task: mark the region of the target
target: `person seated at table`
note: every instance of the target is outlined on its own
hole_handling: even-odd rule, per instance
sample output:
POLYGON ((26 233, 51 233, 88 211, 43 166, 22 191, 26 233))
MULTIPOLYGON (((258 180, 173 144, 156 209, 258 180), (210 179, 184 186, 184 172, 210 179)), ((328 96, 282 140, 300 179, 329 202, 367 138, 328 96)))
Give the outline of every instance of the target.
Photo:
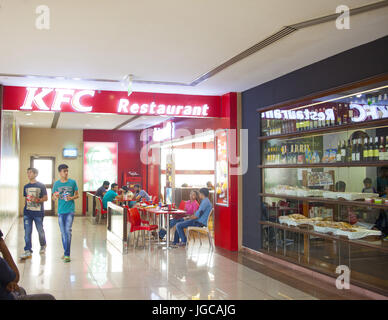
POLYGON ((121 191, 121 195, 122 195, 124 199, 130 200, 132 199, 134 195, 133 194, 129 189, 127 186, 122 186, 120 190, 121 191))
POLYGON ((107 209, 107 203, 116 200, 118 197, 119 187, 118 189, 118 184, 114 183, 112 183, 111 188, 109 191, 107 191, 102 200, 104 210, 105 209, 107 209))
POLYGON ((184 221, 176 223, 176 227, 175 238, 176 240, 180 240, 182 242, 174 241, 175 246, 177 244, 180 246, 185 246, 187 241, 184 229, 190 226, 194 226, 199 227, 207 226, 207 221, 210 213, 212 209, 212 205, 209 199, 209 190, 206 188, 201 188, 199 192, 200 192, 200 196, 201 202, 199 207, 195 214, 184 218, 184 221))
MULTIPOLYGON (((198 210, 199 206, 199 195, 198 191, 191 191, 190 196, 190 200, 186 201, 185 206, 185 210, 187 214, 192 215, 198 210)), ((185 220, 182 218, 176 217, 178 218, 174 218, 169 221, 169 227, 170 229, 175 226, 178 222, 181 222, 185 220)), ((162 228, 159 232, 159 237, 162 241, 166 234, 166 230, 162 228)), ((176 233, 175 232, 174 238, 174 242, 179 242, 178 234, 176 233)))
POLYGON ((99 188, 97 190, 95 195, 101 198, 102 199, 109 188, 110 183, 108 182, 110 181, 104 181, 102 186, 99 188))
POLYGON ((141 188, 139 184, 136 184, 135 186, 134 184, 135 196, 136 201, 142 201, 144 199, 146 201, 150 201, 150 197, 146 191, 142 189, 141 188))

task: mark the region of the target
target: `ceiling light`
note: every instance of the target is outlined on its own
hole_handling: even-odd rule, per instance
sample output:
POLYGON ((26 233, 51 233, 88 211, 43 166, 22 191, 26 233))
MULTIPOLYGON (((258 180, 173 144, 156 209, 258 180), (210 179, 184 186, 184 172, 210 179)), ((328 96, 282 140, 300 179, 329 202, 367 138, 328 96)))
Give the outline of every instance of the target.
POLYGON ((29 122, 25 124, 29 125, 33 125, 35 123, 31 122, 29 122))
POLYGON ((359 98, 363 95, 361 94, 359 94, 355 97, 359 98))
POLYGON ((31 116, 31 113, 27 113, 24 115, 28 116, 31 116))
POLYGON ((98 115, 95 115, 95 118, 100 118, 102 116, 98 115))

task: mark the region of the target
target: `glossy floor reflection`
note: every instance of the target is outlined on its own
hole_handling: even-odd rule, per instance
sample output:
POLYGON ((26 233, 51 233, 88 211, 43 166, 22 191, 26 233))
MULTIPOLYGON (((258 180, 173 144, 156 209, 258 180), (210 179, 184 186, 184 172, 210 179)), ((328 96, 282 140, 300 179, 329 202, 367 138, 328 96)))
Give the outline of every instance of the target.
MULTIPOLYGON (((236 262, 210 250, 206 242, 200 247, 198 241, 187 248, 179 248, 168 250, 158 247, 130 249, 128 254, 123 255, 106 241, 106 230, 104 225, 92 225, 86 218, 76 217, 74 221, 71 256, 72 262, 65 264, 61 259, 63 252, 57 218, 48 216, 44 221, 47 241, 47 250, 44 256, 39 255, 39 245, 36 229, 33 233, 33 257, 25 262, 17 261, 21 276, 20 284, 29 293, 49 292, 59 299, 194 299, 316 299, 314 297, 236 262)), ((14 259, 22 253, 24 245, 24 232, 21 218, 13 227, 6 239, 7 244, 14 259)))

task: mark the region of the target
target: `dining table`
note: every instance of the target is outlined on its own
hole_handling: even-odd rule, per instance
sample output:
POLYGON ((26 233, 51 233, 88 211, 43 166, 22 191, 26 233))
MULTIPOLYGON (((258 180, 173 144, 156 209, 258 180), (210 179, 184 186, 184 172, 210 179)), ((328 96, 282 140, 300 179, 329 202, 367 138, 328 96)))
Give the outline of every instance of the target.
POLYGON ((145 211, 150 214, 154 214, 156 216, 161 216, 165 217, 166 221, 166 225, 167 233, 166 238, 167 236, 166 243, 166 248, 171 248, 170 243, 170 225, 169 223, 171 215, 172 215, 178 218, 181 218, 188 215, 186 211, 178 209, 166 209, 160 208, 162 209, 156 208, 144 208, 145 211))

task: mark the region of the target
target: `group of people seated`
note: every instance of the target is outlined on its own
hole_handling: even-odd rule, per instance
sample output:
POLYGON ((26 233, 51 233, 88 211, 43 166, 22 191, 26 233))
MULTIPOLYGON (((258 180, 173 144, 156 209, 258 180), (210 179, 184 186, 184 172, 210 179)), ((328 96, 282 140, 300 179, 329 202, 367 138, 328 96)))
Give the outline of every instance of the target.
POLYGON ((108 181, 104 181, 102 186, 97 190, 95 195, 102 199, 103 207, 106 211, 108 202, 112 202, 116 200, 129 200, 129 208, 133 207, 136 203, 136 202, 144 200, 146 201, 150 201, 150 197, 146 191, 142 189, 139 184, 134 185, 134 189, 135 193, 132 193, 127 186, 122 186, 120 189, 117 183, 112 183, 109 190, 110 182, 108 181))
MULTIPOLYGON (((191 191, 189 200, 185 202, 185 210, 187 214, 185 217, 177 216, 169 221, 170 228, 176 226, 173 245, 186 246, 187 239, 184 231, 187 227, 192 226, 202 227, 207 225, 209 215, 212 209, 212 205, 209 199, 209 188, 203 188, 198 191, 191 191)), ((138 202, 143 200, 150 201, 150 196, 146 191, 141 188, 139 184, 134 185, 134 193, 132 193, 126 185, 120 188, 115 182, 110 185, 109 181, 104 181, 102 186, 96 191, 96 196, 102 198, 103 208, 107 210, 107 204, 116 200, 129 200, 129 207, 132 208, 138 202)), ((159 237, 162 241, 167 233, 164 228, 159 231, 159 237)))

